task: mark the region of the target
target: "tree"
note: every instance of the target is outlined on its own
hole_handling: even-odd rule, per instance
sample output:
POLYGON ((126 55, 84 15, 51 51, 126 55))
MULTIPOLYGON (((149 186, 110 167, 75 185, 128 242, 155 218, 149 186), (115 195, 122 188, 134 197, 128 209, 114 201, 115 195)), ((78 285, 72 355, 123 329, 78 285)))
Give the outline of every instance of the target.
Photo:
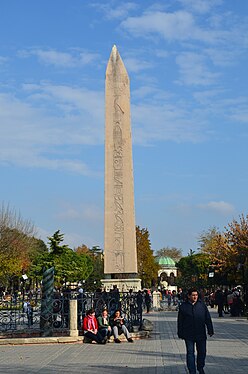
POLYGON ((90 251, 88 247, 86 246, 88 245, 83 244, 82 245, 77 247, 75 250, 76 253, 81 254, 85 254, 89 255, 90 253, 90 251))
POLYGON ((58 286, 62 286, 64 282, 77 282, 81 280, 86 279, 89 277, 93 270, 93 262, 90 256, 86 254, 78 253, 69 248, 69 246, 65 244, 61 245, 64 239, 64 234, 60 234, 60 230, 57 230, 52 237, 49 237, 49 252, 38 255, 35 259, 31 265, 29 273, 30 276, 34 276, 41 280, 43 271, 43 268, 49 268, 53 266, 55 269, 55 280, 58 286))
POLYGON ((104 266, 102 249, 98 246, 93 246, 92 248, 88 248, 85 244, 80 245, 82 246, 76 248, 76 253, 85 254, 87 254, 92 259, 93 263, 93 270, 86 283, 86 289, 89 291, 93 291, 97 288, 101 287, 101 281, 104 277, 104 266))
POLYGON ((199 251, 203 253, 208 255, 211 263, 220 269, 226 266, 228 256, 231 249, 229 246, 225 236, 215 227, 210 227, 207 231, 203 231, 200 235, 198 241, 200 245, 199 251))
POLYGON ((6 288, 10 285, 12 285, 15 280, 21 277, 22 273, 27 269, 31 261, 31 255, 34 243, 34 236, 35 232, 34 225, 29 221, 22 218, 20 214, 17 214, 15 210, 2 204, 0 208, 0 284, 6 288))
POLYGON ((60 245, 60 243, 62 243, 64 239, 64 234, 60 234, 60 230, 57 230, 53 235, 52 237, 48 237, 50 248, 50 252, 51 252, 55 255, 61 254, 65 251, 69 249, 68 245, 60 245))
POLYGON ((208 255, 210 262, 210 268, 214 273, 214 283, 219 284, 233 283, 235 280, 235 273, 233 268, 234 258, 236 255, 237 251, 229 239, 227 233, 222 233, 215 227, 213 227, 208 230, 202 233, 199 238, 200 249, 201 253, 208 255))
POLYGON ((225 236, 232 251, 230 251, 228 261, 230 266, 234 270, 236 278, 236 282, 240 281, 246 285, 248 281, 248 215, 244 216, 243 214, 239 217, 239 221, 234 219, 226 228, 225 236))
POLYGON ((158 273, 158 266, 153 255, 153 251, 151 248, 151 244, 149 238, 149 233, 147 229, 143 228, 142 229, 138 226, 136 226, 136 236, 137 250, 138 272, 139 276, 142 281, 143 287, 151 287, 153 282, 157 281, 158 273))
POLYGON ((171 247, 167 246, 157 251, 156 254, 157 257, 170 257, 177 262, 181 258, 183 257, 182 250, 175 247, 171 247))
POLYGON ((188 288, 192 286, 203 287, 207 285, 208 279, 208 270, 210 263, 209 256, 203 253, 194 253, 192 250, 187 256, 183 257, 178 261, 177 265, 179 272, 177 280, 177 285, 184 288, 188 288))

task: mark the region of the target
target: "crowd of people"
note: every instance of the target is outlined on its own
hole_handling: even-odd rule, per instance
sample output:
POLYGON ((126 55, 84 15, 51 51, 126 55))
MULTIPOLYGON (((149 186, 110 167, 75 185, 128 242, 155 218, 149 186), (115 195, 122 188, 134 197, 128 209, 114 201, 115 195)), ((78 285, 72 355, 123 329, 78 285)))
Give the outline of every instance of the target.
POLYGON ((241 296, 241 289, 238 287, 232 289, 224 288, 226 289, 217 288, 217 290, 209 292, 205 297, 207 303, 213 308, 217 305, 217 310, 219 317, 223 317, 225 313, 233 317, 238 317, 242 315, 244 310, 244 303, 241 296))

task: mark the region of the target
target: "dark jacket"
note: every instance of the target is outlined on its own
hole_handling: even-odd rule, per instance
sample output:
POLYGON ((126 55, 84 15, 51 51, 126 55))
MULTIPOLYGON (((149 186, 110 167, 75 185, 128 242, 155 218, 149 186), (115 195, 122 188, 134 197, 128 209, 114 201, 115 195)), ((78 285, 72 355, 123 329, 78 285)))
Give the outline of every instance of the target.
POLYGON ((178 315, 178 337, 187 340, 193 340, 193 341, 206 339, 206 326, 209 335, 213 335, 214 332, 211 317, 206 305, 202 301, 198 300, 194 305, 187 300, 180 305, 178 315))

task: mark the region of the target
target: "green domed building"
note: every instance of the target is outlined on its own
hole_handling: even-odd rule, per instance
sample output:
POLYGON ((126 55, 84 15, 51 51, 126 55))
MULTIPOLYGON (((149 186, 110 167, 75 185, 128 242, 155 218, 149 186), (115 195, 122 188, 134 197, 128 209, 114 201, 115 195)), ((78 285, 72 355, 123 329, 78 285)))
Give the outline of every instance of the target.
POLYGON ((177 287, 175 284, 175 279, 177 276, 177 269, 175 261, 170 257, 157 257, 157 262, 159 266, 158 275, 159 284, 162 290, 163 289, 173 291, 173 290, 177 291, 177 287))

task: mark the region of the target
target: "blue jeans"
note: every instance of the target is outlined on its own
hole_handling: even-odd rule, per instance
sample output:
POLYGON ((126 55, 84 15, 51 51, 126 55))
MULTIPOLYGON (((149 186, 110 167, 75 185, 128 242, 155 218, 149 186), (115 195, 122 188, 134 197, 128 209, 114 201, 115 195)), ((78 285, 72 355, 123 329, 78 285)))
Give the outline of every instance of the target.
POLYGON ((186 348, 187 352, 186 355, 187 367, 189 371, 190 374, 196 374, 195 355, 195 346, 196 344, 197 356, 197 370, 200 371, 204 368, 205 364, 206 352, 206 339, 202 340, 195 341, 189 340, 185 340, 186 348))

